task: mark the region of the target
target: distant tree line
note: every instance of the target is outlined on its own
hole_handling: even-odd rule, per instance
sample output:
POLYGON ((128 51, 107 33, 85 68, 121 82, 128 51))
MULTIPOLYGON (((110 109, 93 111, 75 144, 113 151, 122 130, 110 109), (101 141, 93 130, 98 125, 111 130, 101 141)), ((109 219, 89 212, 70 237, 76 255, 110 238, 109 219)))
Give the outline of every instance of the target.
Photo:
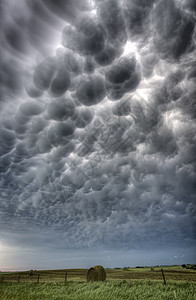
MULTIPOLYGON (((152 271, 153 269, 153 268, 168 267, 177 266, 175 265, 157 265, 152 267, 148 266, 137 266, 134 268, 151 268, 152 271)), ((183 268, 196 270, 196 264, 183 264, 181 265, 182 267, 183 268)), ((126 266, 122 267, 124 268, 116 267, 114 268, 117 269, 122 269, 126 270, 134 267, 126 266)))
POLYGON ((196 270, 196 264, 189 264, 185 265, 187 264, 182 264, 182 266, 183 268, 196 270))

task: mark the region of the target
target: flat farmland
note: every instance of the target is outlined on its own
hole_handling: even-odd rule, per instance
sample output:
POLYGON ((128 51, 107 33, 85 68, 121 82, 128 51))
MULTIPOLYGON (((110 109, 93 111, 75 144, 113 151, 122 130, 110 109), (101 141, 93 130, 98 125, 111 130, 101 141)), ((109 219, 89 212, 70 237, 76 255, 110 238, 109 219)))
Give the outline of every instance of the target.
POLYGON ((154 300, 168 300, 172 299, 185 300, 196 300, 196 271, 183 268, 180 266, 175 266, 171 267, 163 267, 166 280, 166 284, 163 284, 163 280, 161 268, 137 268, 115 269, 106 269, 106 282, 87 282, 86 276, 88 269, 83 269, 44 270, 8 273, 0 273, 0 299, 3 300, 61 300, 137 300, 143 299, 154 300))
MULTIPOLYGON (((161 268, 155 268, 152 271, 151 268, 130 268, 128 269, 120 269, 118 270, 114 269, 106 270, 107 278, 112 280, 117 279, 123 279, 127 280, 136 279, 159 280, 163 280, 162 274, 161 272, 161 268)), ((191 281, 196 282, 196 271, 192 270, 185 270, 181 267, 182 268, 176 267, 172 267, 164 268, 163 266, 162 270, 163 269, 166 280, 181 281, 191 281)))
MULTIPOLYGON (((39 276, 39 282, 51 282, 74 281, 86 281, 86 278, 88 269, 63 269, 59 270, 46 270, 32 271, 20 272, 0 273, 0 281, 7 282, 7 281, 34 282, 38 282, 38 274, 39 276)), ((137 268, 115 269, 106 269, 106 279, 109 280, 158 280, 162 281, 163 279, 161 269, 160 267, 150 268, 137 268)), ((167 282, 168 281, 186 281, 196 282, 196 270, 182 268, 181 266, 173 266, 171 267, 162 267, 167 282)))

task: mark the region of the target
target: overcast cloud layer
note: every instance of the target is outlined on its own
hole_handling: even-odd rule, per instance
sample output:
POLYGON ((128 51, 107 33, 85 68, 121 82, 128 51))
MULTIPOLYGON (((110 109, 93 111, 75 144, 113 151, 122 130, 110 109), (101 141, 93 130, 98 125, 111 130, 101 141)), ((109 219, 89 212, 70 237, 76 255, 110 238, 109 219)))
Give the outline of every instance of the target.
POLYGON ((46 251, 51 247, 65 251, 98 249, 116 251, 150 250, 154 253, 161 250, 186 247, 191 249, 195 246, 196 148, 196 100, 196 6, 194 0, 77 0, 39 1, 2 1, 1 54, 3 58, 1 63, 0 134, 0 229, 3 243, 16 247, 22 245, 46 251))

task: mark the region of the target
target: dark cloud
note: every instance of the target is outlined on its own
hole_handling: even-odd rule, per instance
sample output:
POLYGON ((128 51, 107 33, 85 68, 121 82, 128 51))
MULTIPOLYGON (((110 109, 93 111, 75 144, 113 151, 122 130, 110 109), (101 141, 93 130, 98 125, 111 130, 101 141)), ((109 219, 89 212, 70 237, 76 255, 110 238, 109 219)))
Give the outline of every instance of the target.
POLYGON ((52 146, 49 140, 46 136, 40 136, 36 143, 36 151, 39 153, 46 153, 50 151, 52 147, 52 146))
POLYGON ((84 67, 84 72, 89 73, 93 73, 95 69, 93 61, 91 57, 87 57, 85 60, 84 67))
POLYGON ((73 75, 77 76, 78 75, 81 73, 81 62, 79 61, 79 57, 73 55, 72 53, 66 52, 64 58, 65 65, 68 71, 69 72, 73 75))
POLYGON ((33 118, 30 128, 31 132, 31 133, 36 134, 42 131, 47 124, 47 121, 45 120, 41 117, 37 117, 33 118))
POLYGON ((29 117, 35 115, 39 115, 44 111, 44 107, 39 103, 34 102, 30 101, 25 103, 20 106, 20 111, 23 115, 28 117, 29 115, 29 117))
MULTIPOLYGON (((8 90, 8 93, 12 94, 12 93, 16 94, 20 93, 22 86, 22 80, 20 76, 19 77, 20 71, 19 67, 16 61, 12 58, 5 58, 4 63, 2 60, 1 65, 1 72, 0 70, 1 77, 0 81, 1 83, 0 91, 2 95, 8 90)), ((2 96, 0 102, 4 102, 5 100, 2 96)))
POLYGON ((58 97, 64 94, 69 87, 70 83, 71 83, 69 74, 65 68, 63 67, 61 67, 57 72, 57 73, 53 80, 51 84, 51 92, 54 97, 58 97))
POLYGON ((164 58, 178 58, 191 47, 193 33, 194 31, 195 21, 187 16, 176 7, 174 0, 170 1, 159 1, 154 10, 154 22, 156 32, 155 43, 156 46, 164 58))
POLYGON ((146 0, 148 1, 142 0, 135 0, 131 1, 125 0, 124 3, 124 14, 126 22, 127 28, 127 30, 130 36, 131 37, 135 35, 142 34, 145 32, 145 26, 148 26, 148 18, 151 11, 152 6, 155 1, 153 0, 146 0))
POLYGON ((13 51, 17 51, 21 52, 25 51, 25 38, 26 40, 25 32, 21 30, 20 26, 19 28, 11 26, 7 28, 6 27, 5 36, 6 42, 15 50, 13 51))
POLYGON ((97 1, 97 13, 107 32, 109 42, 116 47, 120 47, 124 45, 126 43, 127 39, 127 35, 125 22, 123 14, 123 11, 119 1, 115 0, 107 0, 101 1, 97 1))
POLYGON ((81 44, 79 49, 80 53, 84 53, 86 55, 94 55, 98 53, 103 50, 105 43, 105 34, 104 27, 100 26, 102 25, 98 23, 94 20, 96 19, 92 17, 85 16, 77 25, 76 27, 80 35, 81 40, 81 44))
POLYGON ((106 73, 106 81, 107 95, 109 99, 121 99, 124 94, 124 93, 132 91, 139 85, 140 79, 140 72, 136 64, 136 61, 134 57, 130 58, 123 58, 121 59, 109 69, 106 73))
POLYGON ((3 155, 11 151, 13 148, 15 144, 15 136, 14 132, 11 131, 6 129, 7 128, 2 128, 0 129, 1 131, 1 155, 3 155))
POLYGON ((194 0, 188 0, 186 1, 182 1, 184 7, 189 9, 191 13, 192 12, 194 12, 192 11, 196 12, 196 5, 194 0))
MULTIPOLYGON (((12 1, 4 3, 3 29, 1 35, 3 60, 1 64, 0 157, 0 225, 2 234, 15 233, 17 240, 32 246, 32 242, 27 239, 28 231, 33 238, 39 234, 38 245, 43 236, 50 236, 52 240, 43 238, 45 245, 57 244, 62 249, 100 248, 113 249, 149 249, 182 248, 185 243, 189 249, 194 246, 195 239, 193 230, 195 205, 195 112, 196 83, 195 48, 195 10, 193 1, 184 0, 161 1, 163 0, 135 1, 100 0, 92 1, 36 1, 32 3, 22 0, 16 3, 12 1)), ((13 245, 19 243, 13 240, 13 245)))
POLYGON ((89 106, 97 104, 103 100, 106 94, 105 90, 105 86, 103 78, 101 76, 93 75, 92 76, 84 77, 80 82, 77 88, 77 96, 79 101, 83 104, 87 106, 89 106))
POLYGON ((35 86, 36 85, 32 82, 34 81, 30 79, 32 78, 28 78, 25 84, 26 93, 32 98, 36 98, 40 97, 43 93, 43 90, 41 90, 35 86))
POLYGON ((84 108, 82 107, 77 109, 75 114, 74 114, 73 118, 75 121, 75 123, 76 127, 80 128, 84 128, 85 127, 92 122, 94 115, 94 114, 93 110, 88 108, 84 108))
POLYGON ((47 90, 50 86, 54 75, 56 70, 56 66, 55 59, 52 57, 48 57, 50 58, 46 58, 35 70, 33 80, 34 78, 34 83, 37 88, 43 90, 47 90))
POLYGON ((112 45, 108 44, 107 44, 103 50, 95 56, 95 60, 99 65, 104 66, 110 65, 112 63, 116 56, 116 51, 114 47, 112 45))
MULTIPOLYGON (((72 135, 74 131, 74 127, 72 123, 60 122, 55 122, 47 132, 46 130, 47 137, 52 145, 57 146, 68 142, 69 140, 69 136, 71 136, 72 135)), ((47 140, 44 134, 40 137, 42 138, 47 141, 47 140)))
POLYGON ((55 120, 57 121, 61 121, 66 120, 73 115, 75 110, 75 106, 73 100, 68 98, 60 98, 55 101, 53 100, 48 106, 48 114, 50 118, 55 120))
POLYGON ((103 27, 92 18, 90 17, 85 17, 79 21, 76 25, 76 27, 70 25, 66 26, 63 32, 62 41, 63 46, 64 46, 85 56, 88 55, 95 55, 104 49, 105 43, 105 33, 103 27))

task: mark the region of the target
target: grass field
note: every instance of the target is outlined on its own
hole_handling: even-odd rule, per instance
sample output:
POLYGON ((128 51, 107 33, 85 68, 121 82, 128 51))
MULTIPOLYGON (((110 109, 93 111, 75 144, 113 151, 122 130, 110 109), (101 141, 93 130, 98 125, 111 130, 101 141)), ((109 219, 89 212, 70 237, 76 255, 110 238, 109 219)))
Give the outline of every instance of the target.
POLYGON ((164 285, 160 268, 140 268, 118 269, 106 269, 107 280, 104 282, 87 282, 86 277, 87 269, 81 269, 53 270, 36 271, 30 272, 0 273, 0 299, 7 300, 35 300, 53 299, 58 300, 62 299, 67 300, 128 300, 141 300, 145 299, 154 300, 174 299, 183 300, 196 300, 196 270, 183 269, 181 266, 163 267, 167 283, 164 285), (65 282, 65 275, 66 271, 68 276, 65 282), (39 274, 39 283, 37 283, 38 279, 39 274))
POLYGON ((3 283, 0 287, 0 299, 7 300, 47 300, 58 300, 62 299, 67 300, 122 300, 127 299, 134 300, 138 299, 159 300, 171 299, 186 300, 196 300, 196 290, 195 292, 196 284, 189 282, 171 282, 165 285, 160 282, 154 281, 148 281, 144 280, 140 281, 118 281, 94 282, 89 283, 85 282, 68 282, 64 284, 62 283, 41 283, 37 284, 33 283, 3 283))

